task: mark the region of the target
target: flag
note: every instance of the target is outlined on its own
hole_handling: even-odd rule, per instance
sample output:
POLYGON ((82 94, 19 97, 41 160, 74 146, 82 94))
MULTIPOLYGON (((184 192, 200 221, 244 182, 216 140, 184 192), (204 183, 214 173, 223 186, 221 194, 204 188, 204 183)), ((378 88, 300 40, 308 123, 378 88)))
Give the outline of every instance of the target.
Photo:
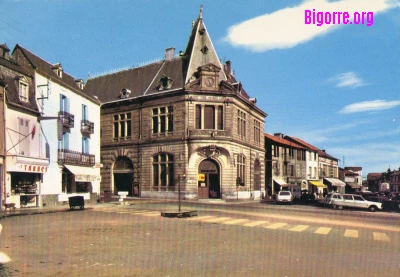
POLYGON ((34 125, 31 133, 32 137, 30 138, 33 139, 35 135, 36 129, 36 125, 34 125))

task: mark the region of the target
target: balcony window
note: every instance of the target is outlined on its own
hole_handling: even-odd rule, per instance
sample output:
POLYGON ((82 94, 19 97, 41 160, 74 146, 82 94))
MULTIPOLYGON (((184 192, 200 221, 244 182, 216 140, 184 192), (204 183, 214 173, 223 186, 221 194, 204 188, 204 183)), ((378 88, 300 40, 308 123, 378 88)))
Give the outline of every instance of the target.
POLYGON ((195 127, 196 129, 219 130, 224 130, 223 106, 222 106, 207 105, 203 106, 199 104, 197 106, 196 104, 195 115, 195 127))

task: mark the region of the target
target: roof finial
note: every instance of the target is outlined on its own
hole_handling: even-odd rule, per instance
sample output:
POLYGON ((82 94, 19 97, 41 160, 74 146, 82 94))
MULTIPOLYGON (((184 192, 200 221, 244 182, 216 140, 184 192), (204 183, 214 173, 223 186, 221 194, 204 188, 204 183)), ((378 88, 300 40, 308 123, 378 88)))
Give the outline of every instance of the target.
POLYGON ((203 5, 200 5, 200 11, 199 18, 202 18, 203 9, 203 5))

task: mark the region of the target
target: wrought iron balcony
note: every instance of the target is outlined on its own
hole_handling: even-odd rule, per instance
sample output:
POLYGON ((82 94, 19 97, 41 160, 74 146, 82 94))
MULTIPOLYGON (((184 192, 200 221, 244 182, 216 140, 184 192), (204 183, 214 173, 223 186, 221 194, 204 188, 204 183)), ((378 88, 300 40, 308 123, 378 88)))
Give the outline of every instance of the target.
POLYGON ((94 122, 93 122, 86 120, 81 120, 81 132, 84 133, 89 134, 93 134, 94 132, 94 122))
POLYGON ((59 149, 58 152, 58 163, 60 164, 81 165, 94 166, 95 164, 95 155, 91 154, 82 153, 80 152, 63 149, 59 149))
POLYGON ((62 122, 63 126, 69 128, 73 128, 74 126, 74 115, 73 115, 69 113, 64 111, 60 111, 59 114, 60 119, 62 122))

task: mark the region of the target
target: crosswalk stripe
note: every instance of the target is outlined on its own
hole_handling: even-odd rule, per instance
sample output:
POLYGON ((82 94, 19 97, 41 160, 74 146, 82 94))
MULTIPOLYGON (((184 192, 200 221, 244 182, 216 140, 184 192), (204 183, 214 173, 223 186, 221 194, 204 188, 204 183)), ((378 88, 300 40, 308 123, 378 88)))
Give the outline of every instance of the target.
POLYGON ((269 223, 266 221, 252 221, 254 222, 247 223, 242 226, 250 227, 253 227, 263 225, 269 223))
POLYGON ((358 232, 359 231, 355 230, 346 229, 344 236, 345 237, 359 238, 358 237, 358 232))
POLYGON ((215 216, 196 216, 194 217, 186 218, 186 220, 193 221, 203 221, 201 220, 215 218, 215 216))
POLYGON ((373 232, 374 240, 383 241, 390 241, 389 237, 384 233, 377 232, 373 232))
POLYGON ((297 232, 301 232, 308 228, 310 226, 303 225, 299 225, 293 228, 289 229, 289 231, 297 232))
POLYGON ((212 223, 219 222, 231 219, 230 217, 221 217, 219 218, 207 219, 203 220, 203 222, 207 222, 212 223))
POLYGON ((224 224, 229 225, 237 224, 248 221, 248 219, 233 219, 235 220, 230 220, 222 222, 220 223, 224 224))
POLYGON ((313 233, 318 234, 327 235, 331 230, 332 228, 325 227, 321 227, 319 228, 313 233))
POLYGON ((277 229, 287 225, 286 223, 277 223, 270 225, 265 227, 265 228, 270 229, 277 229))

